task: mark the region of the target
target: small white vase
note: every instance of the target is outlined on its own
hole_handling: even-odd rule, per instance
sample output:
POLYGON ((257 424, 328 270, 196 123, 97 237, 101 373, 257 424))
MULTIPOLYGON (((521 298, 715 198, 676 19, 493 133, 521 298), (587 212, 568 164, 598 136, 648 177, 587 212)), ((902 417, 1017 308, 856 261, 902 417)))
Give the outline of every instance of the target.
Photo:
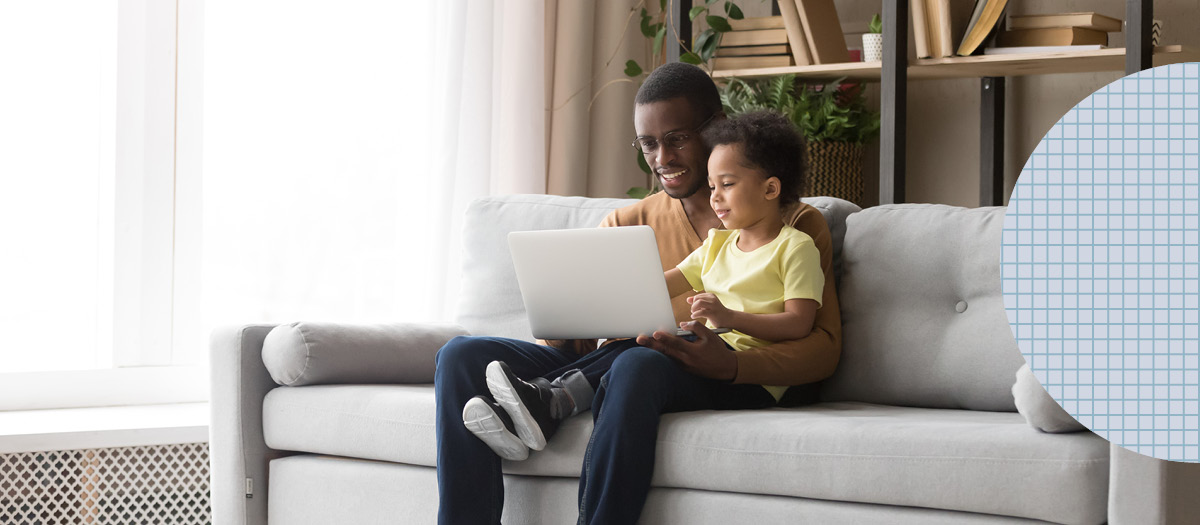
POLYGON ((863 56, 862 60, 866 62, 882 60, 882 34, 878 33, 866 33, 862 35, 863 47, 863 56))

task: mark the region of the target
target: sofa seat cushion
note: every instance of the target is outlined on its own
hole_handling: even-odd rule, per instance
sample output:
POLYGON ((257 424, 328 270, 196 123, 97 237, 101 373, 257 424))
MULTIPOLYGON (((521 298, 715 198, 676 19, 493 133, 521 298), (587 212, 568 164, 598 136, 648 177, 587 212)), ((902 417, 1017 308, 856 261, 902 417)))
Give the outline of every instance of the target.
MULTIPOLYGON (((657 486, 935 508, 1030 518, 1063 523, 1099 523, 1105 521, 1109 462, 1108 442, 1091 433, 1047 434, 1036 431, 1018 413, 896 407, 839 401, 797 408, 738 411, 705 411, 664 415, 660 429, 653 486, 657 486)), ((435 464, 433 391, 430 385, 330 385, 275 388, 264 400, 265 441, 272 448, 431 466, 435 464)), ((545 450, 533 453, 527 462, 505 462, 506 473, 577 478, 592 423, 589 413, 567 420, 545 450)))

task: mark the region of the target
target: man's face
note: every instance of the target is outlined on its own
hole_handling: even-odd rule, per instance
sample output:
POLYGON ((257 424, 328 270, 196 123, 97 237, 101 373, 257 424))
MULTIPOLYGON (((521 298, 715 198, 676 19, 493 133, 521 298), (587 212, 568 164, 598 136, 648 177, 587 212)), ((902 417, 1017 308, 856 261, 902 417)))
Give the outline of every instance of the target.
POLYGON ((667 194, 672 198, 681 199, 690 197, 707 184, 707 163, 709 152, 704 146, 698 127, 707 122, 711 115, 700 115, 686 99, 681 97, 662 101, 640 104, 635 107, 634 124, 638 139, 643 145, 645 159, 667 194))

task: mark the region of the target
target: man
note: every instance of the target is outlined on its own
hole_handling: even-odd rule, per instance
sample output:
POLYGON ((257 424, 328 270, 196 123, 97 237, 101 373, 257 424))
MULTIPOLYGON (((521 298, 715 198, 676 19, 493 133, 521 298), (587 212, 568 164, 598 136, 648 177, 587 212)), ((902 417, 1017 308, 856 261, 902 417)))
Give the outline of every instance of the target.
MULTIPOLYGON (((826 284, 812 333, 803 339, 740 352, 730 352, 719 338, 698 322, 684 327, 698 334, 693 342, 664 334, 610 343, 593 351, 594 343, 571 341, 550 346, 499 338, 457 337, 438 352, 435 378, 440 523, 499 523, 503 501, 501 458, 522 459, 528 452, 514 427, 527 424, 538 434, 552 435, 562 417, 591 407, 595 424, 583 467, 579 493, 580 523, 636 523, 644 504, 652 475, 659 417, 664 413, 708 409, 762 408, 776 403, 760 385, 801 385, 821 380, 833 373, 841 348, 840 317, 832 272, 832 240, 820 211, 802 204, 788 216, 786 221, 813 238, 820 253, 826 284), (534 408, 534 417, 497 406, 490 398, 489 380, 518 390, 521 408, 534 408), (515 378, 540 378, 527 383, 515 378)), ((676 63, 656 68, 638 91, 634 115, 635 147, 641 151, 665 190, 607 216, 601 226, 650 225, 655 231, 664 270, 675 266, 721 224, 710 206, 707 176, 708 152, 698 134, 711 120, 724 118, 717 89, 705 72, 691 65, 676 63)), ((686 294, 672 300, 677 321, 691 320, 686 294)))

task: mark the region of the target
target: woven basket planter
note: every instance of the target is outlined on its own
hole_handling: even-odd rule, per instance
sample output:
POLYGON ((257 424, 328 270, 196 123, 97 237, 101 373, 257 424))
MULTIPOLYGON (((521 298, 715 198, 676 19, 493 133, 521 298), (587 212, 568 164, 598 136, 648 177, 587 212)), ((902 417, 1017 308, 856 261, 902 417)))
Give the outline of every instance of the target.
POLYGON ((806 149, 808 160, 808 196, 831 196, 840 198, 862 206, 862 199, 864 191, 862 174, 864 145, 855 143, 824 141, 806 142, 806 149))

